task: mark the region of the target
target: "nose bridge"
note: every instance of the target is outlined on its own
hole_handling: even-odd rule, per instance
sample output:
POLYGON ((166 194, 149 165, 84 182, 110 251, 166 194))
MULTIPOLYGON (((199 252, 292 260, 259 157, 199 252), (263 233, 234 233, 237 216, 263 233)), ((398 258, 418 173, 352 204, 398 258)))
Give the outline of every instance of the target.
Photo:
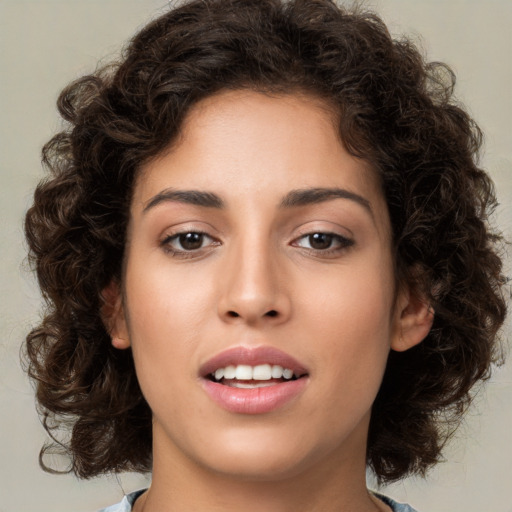
POLYGON ((223 272, 224 276, 223 295, 219 304, 220 309, 219 313, 226 319, 239 319, 249 323, 253 323, 272 318, 274 323, 279 319, 284 319, 289 314, 290 304, 280 276, 279 254, 268 234, 256 231, 252 234, 248 233, 233 241, 228 251, 229 255, 223 272))

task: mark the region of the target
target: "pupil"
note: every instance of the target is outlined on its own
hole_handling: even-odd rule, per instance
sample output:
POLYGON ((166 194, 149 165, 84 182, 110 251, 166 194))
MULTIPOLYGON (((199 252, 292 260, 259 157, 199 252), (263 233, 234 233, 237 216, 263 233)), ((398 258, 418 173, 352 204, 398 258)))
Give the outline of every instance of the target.
POLYGON ((332 235, 327 234, 323 233, 315 233, 309 236, 310 246, 315 249, 326 249, 330 247, 332 242, 332 235))
POLYGON ((179 241, 182 247, 186 250, 192 250, 199 249, 202 245, 203 239, 203 235, 200 233, 187 233, 179 236, 179 241))

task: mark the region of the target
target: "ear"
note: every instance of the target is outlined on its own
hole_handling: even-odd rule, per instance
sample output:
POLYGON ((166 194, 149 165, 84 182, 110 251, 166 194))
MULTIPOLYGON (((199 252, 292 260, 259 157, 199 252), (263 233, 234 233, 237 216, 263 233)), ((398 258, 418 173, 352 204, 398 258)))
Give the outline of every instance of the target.
POLYGON ((434 311, 424 298, 413 292, 408 288, 401 291, 398 296, 396 306, 397 307, 396 316, 397 328, 391 344, 392 349, 399 352, 405 351, 420 343, 428 334, 432 326, 434 318, 434 311))
POLYGON ((130 344, 122 300, 122 296, 119 285, 116 281, 112 280, 110 284, 101 291, 101 296, 103 300, 103 304, 101 308, 101 317, 106 328, 111 338, 113 346, 118 349, 125 349, 131 346, 130 344))

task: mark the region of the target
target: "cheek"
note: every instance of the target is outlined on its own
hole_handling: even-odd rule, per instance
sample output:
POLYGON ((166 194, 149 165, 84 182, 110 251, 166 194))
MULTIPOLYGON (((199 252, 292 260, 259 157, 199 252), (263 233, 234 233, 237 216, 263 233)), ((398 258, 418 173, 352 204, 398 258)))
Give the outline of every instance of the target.
MULTIPOLYGON (((211 307, 213 290, 207 286, 208 280, 200 271, 186 271, 179 265, 172 265, 165 254, 156 252, 142 257, 135 254, 131 259, 134 263, 127 268, 126 277, 127 294, 129 298, 128 309, 131 313, 133 330, 144 332, 156 331, 162 333, 174 330, 191 330, 205 319, 205 312, 211 307), (143 264, 137 263, 143 261, 143 264)), ((150 337, 146 342, 152 342, 150 337)))
POLYGON ((308 319, 311 331, 318 347, 323 347, 315 352, 318 362, 318 367, 329 367, 331 372, 325 372, 326 378, 329 374, 334 388, 340 385, 367 390, 370 394, 376 394, 384 371, 394 331, 392 317, 393 295, 389 275, 375 266, 368 266, 364 269, 345 272, 336 279, 331 279, 329 287, 322 287, 323 291, 310 295, 304 307, 304 314, 308 319))
POLYGON ((184 376, 188 377, 192 376, 191 366, 182 363, 194 359, 199 342, 200 333, 206 329, 205 323, 208 317, 205 313, 211 306, 211 292, 193 274, 188 274, 188 279, 183 279, 183 272, 171 272, 168 265, 157 264, 149 258, 143 259, 132 258, 132 261, 145 261, 143 270, 133 262, 126 270, 126 308, 129 313, 128 324, 130 339, 138 377, 144 393, 154 394, 157 390, 156 382, 164 379, 175 378, 176 382, 181 382, 184 376))
POLYGON ((333 333, 337 331, 340 335, 350 332, 352 337, 368 336, 373 330, 383 334, 390 331, 391 326, 393 302, 393 285, 387 262, 383 262, 382 266, 377 264, 371 265, 348 266, 338 271, 325 276, 322 283, 309 287, 309 292, 303 295, 308 298, 304 305, 304 311, 309 310, 313 312, 313 318, 317 319, 320 326, 327 329, 331 328, 333 333))

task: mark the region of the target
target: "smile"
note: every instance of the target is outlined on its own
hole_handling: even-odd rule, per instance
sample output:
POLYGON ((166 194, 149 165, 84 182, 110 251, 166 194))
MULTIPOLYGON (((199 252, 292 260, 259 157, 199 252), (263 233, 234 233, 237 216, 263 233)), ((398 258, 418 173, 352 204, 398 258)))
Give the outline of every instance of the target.
POLYGON ((217 381, 224 380, 228 385, 229 383, 225 381, 234 380, 243 380, 268 381, 272 379, 282 379, 289 380, 293 378, 294 374, 293 370, 278 365, 264 364, 253 366, 240 364, 236 366, 232 365, 216 369, 214 373, 210 375, 217 381))
POLYGON ((308 373, 304 366, 288 355, 272 347, 249 348, 245 347, 236 347, 220 354, 209 361, 202 367, 201 372, 203 379, 203 388, 213 401, 227 411, 242 414, 260 414, 267 413, 279 408, 292 401, 304 390, 308 380, 308 373))

